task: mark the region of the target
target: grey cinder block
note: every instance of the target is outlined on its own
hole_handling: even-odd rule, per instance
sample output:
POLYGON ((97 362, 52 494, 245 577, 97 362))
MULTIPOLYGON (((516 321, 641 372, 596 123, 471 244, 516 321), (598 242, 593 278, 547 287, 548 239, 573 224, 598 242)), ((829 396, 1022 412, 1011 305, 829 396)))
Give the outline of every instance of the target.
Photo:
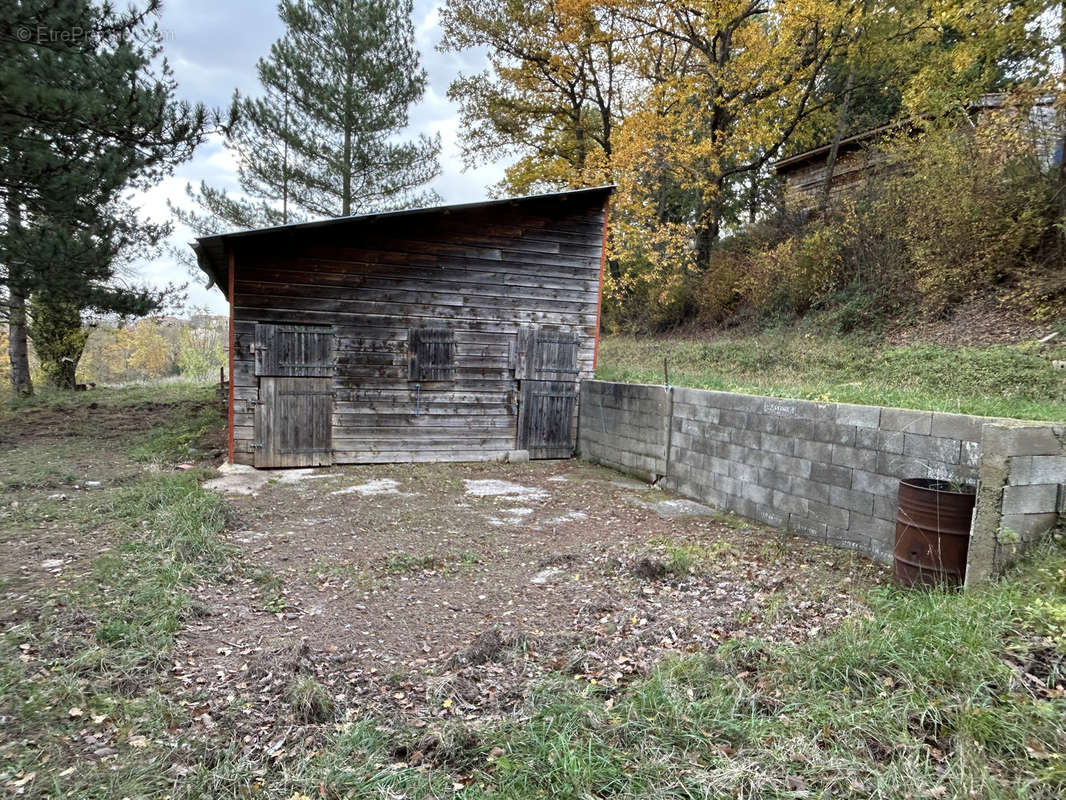
POLYGON ((759 521, 767 525, 780 529, 784 529, 787 526, 788 514, 773 508, 769 505, 757 504, 754 517, 759 521))
POLYGON ((898 495, 899 480, 893 477, 874 472, 855 470, 852 475, 852 484, 850 488, 860 491, 868 492, 876 496, 890 497, 894 503, 898 495))
POLYGON ((880 437, 886 434, 878 429, 861 427, 857 426, 856 433, 855 446, 861 448, 875 450, 880 449, 880 437))
POLYGON ((887 493, 883 495, 875 495, 873 516, 877 518, 892 522, 894 525, 898 512, 898 489, 893 489, 892 493, 887 493))
POLYGON ((833 464, 840 465, 862 470, 872 470, 876 469, 877 455, 875 451, 833 444, 831 460, 833 464))
POLYGON ((850 520, 850 512, 846 509, 823 503, 812 501, 808 502, 808 512, 811 518, 819 522, 823 522, 829 526, 844 529, 848 527, 850 520))
POLYGON ((1010 468, 1009 479, 1010 484, 1015 485, 1050 484, 1066 484, 1066 456, 1016 456, 1009 459, 1010 468))
POLYGON ((976 442, 980 441, 982 427, 987 422, 987 418, 960 414, 933 412, 931 424, 931 435, 936 436, 976 442))
POLYGON ((802 440, 796 440, 794 448, 794 454, 795 456, 815 462, 831 463, 833 445, 829 443, 817 442, 802 440))
POLYGON ((882 408, 878 406, 871 406, 847 404, 837 404, 835 420, 838 424, 851 425, 866 428, 877 428, 880 424, 882 408))
POLYGON ((792 418, 819 421, 834 421, 837 414, 836 405, 804 400, 789 400, 774 398, 767 398, 762 407, 763 413, 785 418, 792 418))
POLYGON ((772 497, 772 491, 766 487, 751 483, 744 483, 741 487, 741 496, 758 504, 770 504, 772 497))
POLYGON ((820 503, 828 503, 830 486, 828 484, 802 478, 794 477, 791 483, 790 492, 820 503))
POLYGON ((785 455, 792 455, 794 447, 794 440, 784 436, 779 436, 771 434, 761 434, 760 447, 764 450, 785 455))
POLYGON ((811 424, 810 437, 815 441, 844 445, 853 446, 855 442, 856 432, 855 426, 841 425, 831 422, 815 422, 811 424))
POLYGON ((767 487, 780 492, 789 492, 792 480, 792 476, 774 470, 758 469, 757 479, 760 485, 767 487))
POLYGON ((740 446, 755 449, 760 449, 763 435, 757 431, 737 428, 730 431, 730 442, 740 446))
POLYGON ((830 490, 830 504, 836 506, 872 517, 873 507, 873 494, 832 486, 830 490))
POLYGON ((883 539, 890 535, 894 535, 895 524, 874 517, 856 513, 850 515, 848 530, 859 534, 883 539))
POLYGON ((812 463, 810 473, 810 479, 816 482, 828 484, 832 486, 846 488, 851 488, 852 482, 852 470, 848 467, 817 463, 812 463))
POLYGON ((757 482, 759 479, 759 468, 749 464, 734 461, 730 461, 729 476, 738 480, 746 482, 757 482))
POLYGON ((961 441, 960 465, 964 467, 976 470, 979 466, 981 451, 981 444, 977 441, 961 441))
POLYGON ((1056 437, 1050 425, 1014 428, 1009 439, 1008 449, 1005 455, 1057 455, 1062 454, 1063 446, 1056 437))
POLYGON ((929 459, 954 464, 960 463, 961 444, 959 440, 946 438, 905 433, 904 438, 904 455, 917 459, 929 459))
POLYGON ((881 412, 880 429, 888 431, 901 431, 921 435, 930 435, 931 431, 933 411, 920 411, 907 409, 885 408, 881 412))
POLYGON ((792 514, 798 514, 806 516, 809 510, 809 501, 805 498, 800 497, 786 492, 775 490, 772 494, 771 502, 774 508, 792 514))
POLYGON ((1040 535, 1053 529, 1058 522, 1058 515, 1054 513, 1044 514, 1014 514, 1004 515, 1001 519, 1001 530, 1008 530, 1020 536, 1023 541, 1029 541, 1040 535))
POLYGON ((1053 513, 1058 510, 1057 506, 1060 490, 1058 485, 1050 484, 1046 485, 1008 486, 1003 489, 1002 515, 1035 514, 1053 513))

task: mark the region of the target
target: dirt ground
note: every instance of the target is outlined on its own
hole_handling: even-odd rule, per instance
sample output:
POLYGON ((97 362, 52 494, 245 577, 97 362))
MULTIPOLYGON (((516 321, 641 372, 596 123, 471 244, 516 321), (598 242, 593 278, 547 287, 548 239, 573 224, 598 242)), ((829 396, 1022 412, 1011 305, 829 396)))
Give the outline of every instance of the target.
MULTIPOLYGON (((859 557, 761 528, 671 496, 614 472, 578 461, 549 461, 520 465, 472 464, 368 466, 258 473, 251 476, 254 494, 231 494, 238 520, 230 536, 247 566, 222 586, 202 586, 195 592, 202 616, 179 639, 172 675, 176 691, 199 690, 206 726, 238 697, 246 704, 236 733, 247 749, 278 747, 278 729, 292 714, 281 700, 295 675, 314 675, 349 717, 373 709, 419 728, 435 717, 488 720, 520 710, 529 693, 550 671, 613 687, 649 670, 665 655, 710 650, 731 639, 804 640, 864 609, 858 598, 870 586, 885 579, 885 570, 859 557)), ((247 492, 246 475, 222 480, 247 492)))
MULTIPOLYGON (((888 573, 863 558, 760 527, 677 498, 612 471, 575 460, 530 463, 367 466, 231 474, 206 484, 244 488, 226 495, 235 515, 226 536, 235 553, 223 580, 194 587, 187 627, 178 634, 165 680, 154 688, 191 712, 193 740, 237 743, 248 756, 278 758, 297 742, 306 743, 334 724, 372 713, 405 728, 438 730, 453 721, 470 727, 521 714, 531 693, 560 678, 595 683, 608 695, 673 654, 709 652, 731 640, 805 641, 853 614, 864 614, 862 596, 888 573), (331 699, 331 712, 318 720, 298 712, 293 686, 313 677, 331 699)), ((90 406, 25 414, 19 427, 0 431, 5 452, 0 472, 0 631, 34 618, 52 591, 90 576, 92 559, 112 546, 115 533, 97 523, 109 490, 140 480, 145 471, 171 471, 186 465, 136 460, 129 455, 151 426, 192 414, 188 406, 146 403, 112 410, 90 406)), ((217 466, 220 440, 214 430, 183 457, 199 466, 217 466)), ((416 763, 421 749, 397 756, 416 763)))

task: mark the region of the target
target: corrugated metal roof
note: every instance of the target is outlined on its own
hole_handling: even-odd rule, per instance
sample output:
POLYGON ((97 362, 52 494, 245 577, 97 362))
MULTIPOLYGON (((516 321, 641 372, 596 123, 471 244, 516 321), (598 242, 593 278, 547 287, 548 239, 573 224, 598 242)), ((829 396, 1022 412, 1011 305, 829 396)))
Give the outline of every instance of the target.
POLYGON ((370 213, 226 233, 199 238, 190 244, 196 254, 199 266, 225 294, 228 289, 228 265, 226 261, 226 244, 235 240, 249 239, 328 227, 337 227, 399 217, 445 213, 555 198, 564 198, 577 195, 600 193, 608 196, 616 186, 610 184, 593 187, 549 193, 474 202, 370 213))

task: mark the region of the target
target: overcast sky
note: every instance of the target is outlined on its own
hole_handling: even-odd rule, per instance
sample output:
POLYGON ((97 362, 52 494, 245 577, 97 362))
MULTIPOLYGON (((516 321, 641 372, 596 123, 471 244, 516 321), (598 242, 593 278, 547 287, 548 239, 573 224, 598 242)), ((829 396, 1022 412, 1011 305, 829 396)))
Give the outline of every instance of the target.
MULTIPOLYGON (((225 108, 235 87, 245 94, 259 94, 254 64, 283 32, 274 4, 268 0, 165 0, 161 20, 166 55, 173 68, 180 98, 225 108)), ((483 52, 440 53, 435 50, 440 38, 437 9, 442 3, 431 0, 415 0, 413 19, 423 67, 428 71, 429 83, 424 99, 411 112, 411 132, 442 135, 441 174, 432 185, 447 204, 485 199, 487 187, 503 178, 503 164, 491 165, 463 172, 457 142, 458 128, 457 109, 446 97, 447 88, 457 74, 481 70, 485 64, 483 52)), ((153 190, 137 198, 145 215, 160 220, 168 217, 166 199, 184 202, 184 184, 207 181, 209 185, 236 190, 236 165, 218 140, 201 146, 194 158, 153 190)), ((134 265, 140 279, 157 286, 191 280, 185 267, 166 254, 150 262, 140 261, 134 265)), ((216 313, 225 313, 227 307, 221 292, 190 282, 188 306, 207 306, 216 313)), ((172 243, 183 247, 194 237, 188 229, 176 227, 172 243)))

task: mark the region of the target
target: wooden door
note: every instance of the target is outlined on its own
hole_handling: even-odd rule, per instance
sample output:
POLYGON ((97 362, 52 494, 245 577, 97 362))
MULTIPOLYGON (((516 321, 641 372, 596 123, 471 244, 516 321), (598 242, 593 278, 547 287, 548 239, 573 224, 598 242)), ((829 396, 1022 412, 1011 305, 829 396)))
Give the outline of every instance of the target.
POLYGON ((332 327, 326 326, 256 323, 254 353, 255 359, 255 372, 256 376, 315 377, 325 377, 333 374, 333 358, 334 340, 332 327))
POLYGON ((254 466, 259 467, 305 467, 332 464, 332 433, 334 350, 333 329, 327 326, 257 323, 255 334, 255 372, 259 380, 259 394, 255 409, 254 466))
POLYGON ((571 330, 523 328, 519 331, 515 370, 519 383, 519 404, 517 449, 528 450, 531 459, 571 458, 576 445, 576 423, 578 395, 578 376, 577 359, 579 339, 571 330))
POLYGON ((576 384, 572 381, 556 381, 524 380, 521 385, 519 395, 518 450, 528 450, 531 459, 556 459, 572 457, 575 447, 575 420, 578 396, 576 384))
POLYGON ((332 427, 333 395, 331 378, 313 377, 261 377, 255 419, 254 466, 259 467, 307 467, 332 464, 332 427))

